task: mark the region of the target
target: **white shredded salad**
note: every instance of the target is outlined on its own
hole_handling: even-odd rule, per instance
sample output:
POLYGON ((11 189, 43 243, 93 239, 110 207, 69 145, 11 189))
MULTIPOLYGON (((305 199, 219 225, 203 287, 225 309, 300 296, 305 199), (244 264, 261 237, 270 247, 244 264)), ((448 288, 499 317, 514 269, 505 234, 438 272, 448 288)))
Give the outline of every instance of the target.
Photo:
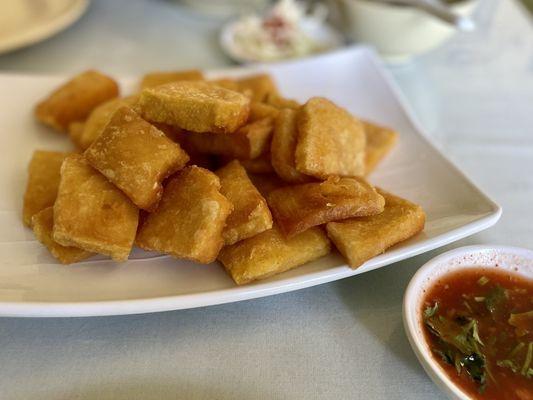
POLYGON ((241 51, 249 57, 259 60, 270 61, 296 57, 306 55, 320 50, 320 45, 304 32, 301 25, 304 19, 324 19, 323 13, 319 12, 314 15, 306 15, 307 7, 303 3, 293 0, 279 0, 264 16, 252 15, 245 16, 236 22, 234 29, 234 37, 236 45, 240 47, 241 51))

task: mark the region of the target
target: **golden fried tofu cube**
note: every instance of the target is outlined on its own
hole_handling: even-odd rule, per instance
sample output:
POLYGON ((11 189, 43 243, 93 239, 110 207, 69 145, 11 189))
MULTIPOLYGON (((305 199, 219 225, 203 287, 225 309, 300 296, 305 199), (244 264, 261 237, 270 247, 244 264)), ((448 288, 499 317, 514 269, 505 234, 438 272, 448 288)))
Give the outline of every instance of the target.
POLYGON ((68 130, 68 134, 70 138, 73 143, 77 148, 81 148, 81 139, 83 132, 85 124, 85 122, 74 122, 69 125, 68 130))
POLYGON ((171 71, 158 71, 149 73, 143 76, 140 86, 141 86, 141 89, 149 88, 173 82, 180 81, 200 81, 204 80, 203 74, 200 70, 192 69, 193 70, 171 71))
POLYGON ((85 122, 82 133, 80 135, 78 142, 79 142, 79 146, 82 150, 86 150, 98 137, 102 132, 114 113, 120 108, 126 106, 134 107, 137 100, 138 100, 138 96, 129 96, 125 98, 116 98, 105 102, 94 109, 85 122))
POLYGON ((331 222, 326 225, 328 235, 352 268, 357 268, 369 259, 382 253, 388 248, 415 235, 423 230, 425 222, 425 214, 421 207, 406 200, 378 189, 379 193, 385 198, 385 207, 383 212, 377 215, 350 219, 338 222, 331 222))
POLYGON ((325 233, 319 228, 312 228, 289 239, 285 238, 275 224, 274 227, 248 239, 239 242, 233 245, 224 247, 221 251, 218 258, 236 283, 240 285, 281 273, 324 256, 330 252, 331 248, 330 243, 325 233))
POLYGON ((280 110, 277 108, 268 104, 260 102, 252 101, 250 105, 250 111, 248 121, 251 122, 259 120, 268 117, 274 120, 278 115, 280 110))
POLYGON ((271 163, 270 158, 271 156, 269 151, 262 154, 258 157, 254 159, 237 159, 233 157, 225 156, 218 156, 218 165, 224 165, 236 159, 243 166, 247 173, 252 174, 270 174, 274 173, 271 163))
POLYGON ((287 237, 293 236, 313 226, 320 225, 331 221, 335 221, 353 217, 373 215, 383 212, 385 202, 383 197, 376 190, 362 178, 348 178, 330 177, 327 181, 289 186, 272 191, 268 196, 268 202, 276 222, 287 237))
POLYGON ((241 164, 245 169, 249 173, 262 174, 266 174, 275 173, 271 163, 271 155, 270 151, 268 151, 253 159, 243 159, 239 160, 241 164))
POLYGON ((52 237, 53 227, 53 207, 49 207, 32 216, 32 228, 36 237, 41 243, 47 247, 51 254, 63 264, 69 264, 77 262, 89 257, 93 254, 91 253, 76 247, 70 246, 63 246, 56 242, 52 237))
POLYGON ((234 160, 215 172, 220 180, 221 187, 220 191, 233 205, 233 210, 227 219, 223 234, 224 240, 226 245, 230 245, 242 240, 250 237, 272 228, 272 217, 266 201, 250 180, 245 170, 237 160, 234 160))
POLYGON ((270 105, 279 109, 289 108, 292 109, 298 110, 301 106, 297 101, 290 99, 285 98, 278 94, 273 93, 269 93, 271 94, 268 94, 264 102, 270 105))
POLYGON ((84 153, 85 157, 90 164, 126 194, 137 207, 147 210, 152 210, 157 204, 163 192, 162 181, 166 178, 184 167, 189 160, 188 155, 181 149, 180 145, 172 141, 162 132, 144 120, 131 108, 123 107, 116 111, 102 133, 84 153))
MULTIPOLYGON (((209 83, 232 91, 240 92, 241 89, 236 79, 228 78, 222 78, 218 79, 210 80, 209 83)), ((250 91, 250 95, 251 97, 251 93, 250 91)))
POLYGON ((368 174, 373 171, 379 162, 387 155, 397 142, 398 135, 394 130, 366 121, 362 121, 364 128, 366 137, 365 160, 365 174, 368 174))
POLYGON ((60 171, 62 163, 69 153, 37 150, 33 155, 28 168, 28 178, 23 205, 23 221, 27 226, 31 226, 31 219, 33 215, 44 209, 53 205, 56 199, 60 178, 60 171))
POLYGON ((136 233, 138 221, 138 208, 117 188, 96 170, 92 168, 82 155, 71 155, 65 159, 61 168, 61 178, 56 201, 54 205, 54 217, 53 240, 64 246, 75 246, 90 252, 108 255, 115 261, 123 261, 128 258, 136 233))
POLYGON ((241 78, 236 81, 241 89, 242 90, 249 89, 252 93, 252 100, 261 102, 265 100, 270 95, 278 95, 278 90, 276 85, 272 77, 268 74, 262 73, 241 78))
POLYGON ((66 132, 70 123, 78 121, 84 121, 93 109, 100 104, 112 98, 118 96, 119 90, 117 83, 111 78, 96 71, 90 70, 76 76, 51 93, 47 98, 38 103, 35 109, 35 115, 40 122, 59 131, 66 132))
POLYGON ((296 169, 295 162, 295 152, 298 138, 297 119, 297 111, 290 109, 282 109, 279 113, 275 121, 271 145, 271 160, 272 166, 278 175, 285 181, 293 183, 299 183, 308 182, 312 179, 310 177, 301 173, 296 169))
POLYGON ((136 243, 140 247, 147 250, 153 250, 165 253, 177 258, 183 258, 202 263, 209 263, 214 262, 224 242, 222 234, 226 221, 234 206, 220 192, 220 180, 214 173, 199 167, 191 166, 182 170, 167 183, 158 208, 147 216, 137 235, 136 243))
POLYGON ((245 123, 248 117, 250 105, 250 99, 243 94, 204 82, 180 81, 145 89, 141 93, 139 104, 143 117, 151 121, 164 123, 195 132, 230 133, 234 132, 245 123))
POLYGON ((325 98, 312 98, 299 110, 297 123, 299 133, 295 156, 296 168, 302 173, 322 179, 330 175, 349 176, 363 176, 365 172, 365 151, 366 141, 364 129, 362 123, 346 111, 325 98))
POLYGON ((258 174, 250 173, 249 176, 251 180, 254 185, 258 190, 266 199, 271 192, 279 188, 287 186, 287 182, 283 181, 278 175, 272 173, 268 174, 258 174))
POLYGON ((187 136, 187 140, 190 146, 201 153, 223 155, 230 157, 242 159, 251 159, 256 158, 269 149, 273 126, 273 121, 269 118, 265 118, 248 124, 242 127, 234 133, 227 134, 199 133, 190 132, 187 136))

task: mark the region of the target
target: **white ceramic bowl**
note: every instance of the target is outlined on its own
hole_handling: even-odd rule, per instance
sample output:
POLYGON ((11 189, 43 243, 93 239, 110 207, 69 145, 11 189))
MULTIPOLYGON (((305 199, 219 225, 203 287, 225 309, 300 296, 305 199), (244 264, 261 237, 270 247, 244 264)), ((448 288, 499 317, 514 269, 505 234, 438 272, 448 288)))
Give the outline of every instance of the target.
POLYGON ((404 327, 410 343, 419 361, 432 380, 452 399, 467 400, 471 398, 450 379, 433 356, 424 336, 422 315, 421 311, 426 291, 434 284, 436 280, 447 273, 463 269, 481 267, 509 271, 529 279, 533 279, 533 251, 519 248, 503 246, 468 246, 452 250, 434 258, 421 267, 411 280, 405 293, 403 305, 403 319, 404 327))
MULTIPOLYGON (((428 51, 437 47, 452 36, 456 32, 455 28, 422 11, 409 7, 379 3, 371 0, 334 0, 338 8, 337 12, 341 20, 345 33, 356 42, 370 44, 374 46, 386 61, 394 63, 400 63, 408 61, 411 57, 428 51)), ((452 10, 464 16, 470 15, 478 2, 478 0, 463 0, 451 5, 452 10)))

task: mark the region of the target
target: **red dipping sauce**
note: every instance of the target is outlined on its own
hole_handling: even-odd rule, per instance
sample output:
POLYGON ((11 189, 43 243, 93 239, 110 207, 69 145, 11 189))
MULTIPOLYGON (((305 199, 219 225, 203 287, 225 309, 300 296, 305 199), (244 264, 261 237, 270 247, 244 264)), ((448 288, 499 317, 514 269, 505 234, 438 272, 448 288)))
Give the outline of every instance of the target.
POLYGON ((451 379, 474 399, 533 400, 533 281, 525 279, 509 272, 480 267, 454 272, 441 278, 427 291, 422 310, 425 336, 433 355, 451 379))

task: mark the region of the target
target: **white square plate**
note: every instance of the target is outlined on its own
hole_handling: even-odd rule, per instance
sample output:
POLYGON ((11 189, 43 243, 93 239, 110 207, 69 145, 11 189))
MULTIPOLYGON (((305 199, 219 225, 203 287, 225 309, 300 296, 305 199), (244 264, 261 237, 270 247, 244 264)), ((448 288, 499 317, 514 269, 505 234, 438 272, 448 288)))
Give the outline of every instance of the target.
MULTIPOLYGON (((502 210, 478 189, 455 167, 427 141, 399 93, 387 76, 373 52, 365 47, 348 50, 299 61, 263 67, 275 76, 285 95, 303 101, 312 96, 326 96, 355 114, 393 127, 400 132, 399 144, 371 176, 373 183, 421 204, 427 213, 427 223, 424 232, 372 259, 356 270, 347 267, 341 257, 335 254, 255 284, 237 287, 219 264, 201 265, 135 250, 128 262, 117 264, 101 257, 70 266, 59 265, 21 223, 21 208, 28 162, 35 149, 69 149, 67 138, 37 125, 32 116, 33 105, 65 78, 34 76, 0 75, 0 142, 2 153, 0 160, 0 307, 0 316, 81 316, 141 313, 190 308, 243 300, 295 290, 366 272, 441 246, 484 229, 496 223, 502 210)), ((251 68, 212 72, 210 76, 249 73, 251 68)), ((123 80, 123 88, 133 88, 135 80, 123 80)))

